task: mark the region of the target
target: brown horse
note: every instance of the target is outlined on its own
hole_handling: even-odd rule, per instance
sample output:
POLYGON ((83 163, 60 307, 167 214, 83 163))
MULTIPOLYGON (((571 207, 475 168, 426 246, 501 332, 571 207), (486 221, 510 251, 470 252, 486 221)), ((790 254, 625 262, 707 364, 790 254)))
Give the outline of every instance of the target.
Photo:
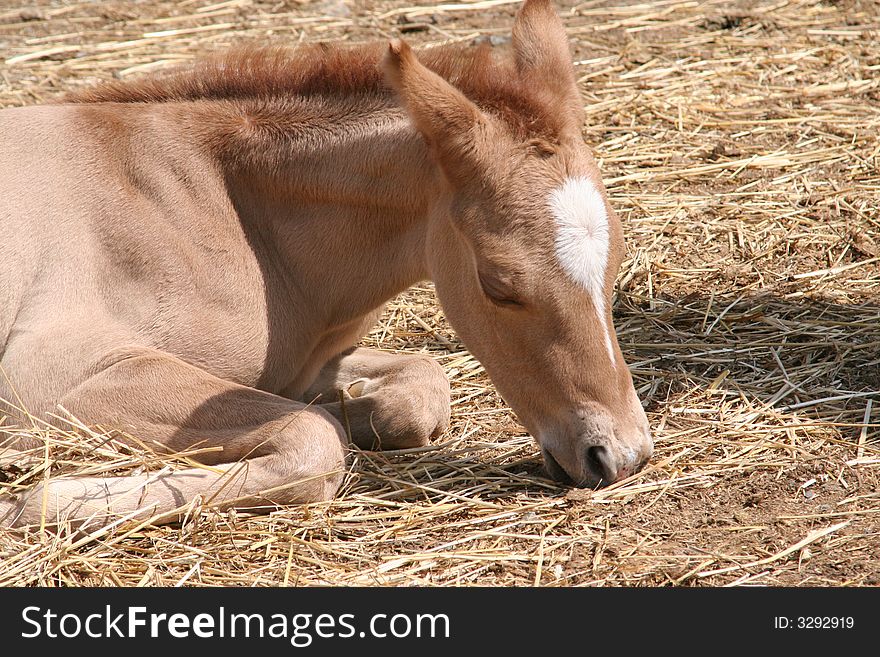
POLYGON ((623 253, 622 231, 581 133, 582 109, 565 31, 549 1, 529 0, 514 20, 511 56, 498 57, 487 47, 439 47, 415 54, 404 42, 351 49, 245 50, 140 82, 117 82, 73 94, 60 103, 0 111, 0 226, 0 395, 38 417, 61 406, 86 424, 119 429, 160 450, 175 452, 201 448, 201 467, 133 476, 58 478, 0 502, 0 525, 107 523, 115 517, 154 513, 169 519, 198 496, 223 509, 330 500, 343 480, 349 436, 362 449, 419 447, 444 431, 450 416, 448 381, 431 358, 385 354, 353 346, 375 321, 385 302, 417 281, 431 279, 449 321, 540 446, 549 474, 584 487, 614 482, 641 469, 653 451, 647 422, 615 337, 609 301, 623 253))

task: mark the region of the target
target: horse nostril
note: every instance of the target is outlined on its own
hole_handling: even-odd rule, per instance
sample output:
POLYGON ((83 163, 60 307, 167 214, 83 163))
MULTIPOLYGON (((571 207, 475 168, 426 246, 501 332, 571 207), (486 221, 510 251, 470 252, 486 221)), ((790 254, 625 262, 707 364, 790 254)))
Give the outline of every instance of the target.
POLYGON ((595 475, 603 481, 599 482, 606 485, 616 480, 617 474, 610 461, 610 455, 607 449, 602 446, 592 446, 587 449, 586 456, 588 469, 595 475))

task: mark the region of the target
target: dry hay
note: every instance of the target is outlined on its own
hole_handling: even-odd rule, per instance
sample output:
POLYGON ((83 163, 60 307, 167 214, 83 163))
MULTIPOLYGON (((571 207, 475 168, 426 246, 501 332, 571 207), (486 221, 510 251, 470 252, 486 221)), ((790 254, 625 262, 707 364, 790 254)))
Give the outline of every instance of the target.
MULTIPOLYGON (((880 144, 877 139, 880 118, 880 4, 873 2, 670 0, 649 3, 615 0, 563 5, 587 113, 585 137, 597 152, 615 206, 624 221, 629 255, 621 271, 615 314, 620 340, 656 435, 656 455, 646 471, 603 490, 562 489, 545 477, 537 450, 446 323, 428 285, 396 298, 365 343, 384 349, 429 353, 444 366, 453 384, 453 424, 435 446, 394 453, 360 452, 336 501, 251 517, 192 509, 183 524, 166 528, 128 522, 93 536, 0 533, 0 585, 598 585, 773 585, 832 586, 880 584, 880 510, 878 428, 880 421, 880 144)), ((365 40, 400 35, 422 44, 472 40, 487 34, 503 47, 517 5, 507 0, 414 7, 402 2, 157 0, 149 3, 38 1, 25 9, 8 2, 0 5, 0 106, 30 105, 96 79, 137 74, 247 39, 284 41, 365 40)), ((56 425, 20 428, 45 437, 45 448, 5 470, 7 490, 62 474, 170 468, 187 459, 162 459, 120 446, 109 433, 74 439, 62 411, 56 425)))

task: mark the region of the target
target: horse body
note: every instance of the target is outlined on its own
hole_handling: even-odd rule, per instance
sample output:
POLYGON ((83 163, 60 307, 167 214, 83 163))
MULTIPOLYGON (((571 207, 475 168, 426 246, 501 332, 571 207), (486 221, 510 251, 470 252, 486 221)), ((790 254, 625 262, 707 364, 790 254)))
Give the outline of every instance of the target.
MULTIPOLYGON (((127 344, 169 352, 226 380, 297 399, 316 376, 314 369, 356 342, 384 301, 425 276, 423 264, 403 262, 419 258, 418 244, 394 246, 389 226, 415 218, 416 210, 381 205, 383 199, 398 197, 369 178, 363 189, 356 189, 358 170, 366 168, 363 155, 377 152, 364 140, 349 140, 323 172, 313 154, 299 152, 272 171, 248 171, 246 184, 208 153, 208 145, 185 124, 201 124, 217 108, 127 104, 36 106, 1 113, 0 133, 12 148, 3 150, 3 189, 41 191, 4 204, 3 226, 18 238, 4 245, 0 276, 5 294, 2 366, 10 380, 0 386, 5 400, 20 396, 24 407, 35 415, 54 410, 64 393, 100 364, 108 352, 127 344), (368 225, 383 222, 382 238, 371 241, 368 225), (366 276, 381 267, 383 278, 366 276)), ((415 137, 399 113, 384 123, 396 125, 401 137, 415 137)), ((338 128, 303 117, 304 123, 325 134, 338 128)))
MULTIPOLYGON (((232 213, 210 197, 209 190, 221 188, 209 175, 198 176, 201 208, 158 160, 159 151, 140 130, 142 145, 135 158, 122 138, 112 150, 101 133, 109 122, 121 137, 131 133, 124 126, 127 118, 136 119, 135 108, 82 108, 70 105, 15 109, 1 114, 0 129, 4 142, 2 183, 4 190, 29 190, 18 202, 3 202, 3 226, 18 238, 1 246, 0 279, 4 290, 12 290, 15 297, 3 305, 3 326, 7 326, 1 363, 9 380, 0 384, 4 399, 13 400, 18 396, 27 410, 38 415, 53 409, 62 396, 96 367, 109 351, 126 344, 163 348, 177 342, 178 354, 188 353, 178 344, 187 339, 187 327, 198 326, 209 333, 246 315, 241 306, 260 296, 242 288, 253 284, 255 265, 246 263, 241 249, 229 250, 226 263, 198 256, 201 223, 210 215, 211 237, 218 249, 236 242, 222 233, 220 220, 232 213), (212 296, 209 304, 195 302, 191 297, 205 291, 204 280, 231 280, 238 269, 251 270, 237 282, 236 291, 246 295, 244 300, 233 300, 231 290, 212 296)), ((223 292, 222 285, 207 289, 223 292)), ((225 351, 234 360, 237 351, 225 351)))
POLYGON ((519 88, 507 96, 488 80, 485 53, 438 57, 431 72, 401 43, 392 44, 384 65, 395 96, 384 84, 376 47, 348 55, 315 53, 296 66, 275 51, 246 52, 176 78, 89 90, 64 104, 0 111, 1 225, 18 239, 0 244, 0 396, 38 417, 61 406, 86 424, 118 428, 157 448, 173 451, 211 448, 197 458, 209 467, 152 475, 60 479, 0 504, 0 522, 23 525, 41 520, 102 523, 142 508, 171 517, 197 495, 226 508, 328 499, 341 483, 348 437, 364 448, 422 445, 444 430, 449 418, 449 386, 441 369, 428 358, 384 354, 352 347, 377 318, 385 301, 419 280, 431 278, 452 323, 540 443, 550 471, 585 486, 615 480, 640 468, 650 453, 650 436, 613 334, 607 301, 620 255, 620 229, 605 203, 595 166, 575 134, 573 117, 553 123, 549 100, 575 105, 564 31, 547 3, 537 0, 522 9, 514 31, 521 88, 546 65, 567 67, 571 87, 535 100, 519 88), (583 265, 554 246, 553 213, 578 235, 581 215, 594 216, 582 228, 606 250, 583 265), (494 111, 487 114, 445 80, 454 77, 494 111), (543 397, 516 381, 531 367, 543 397), (527 187, 540 180, 546 199, 536 203, 527 187))

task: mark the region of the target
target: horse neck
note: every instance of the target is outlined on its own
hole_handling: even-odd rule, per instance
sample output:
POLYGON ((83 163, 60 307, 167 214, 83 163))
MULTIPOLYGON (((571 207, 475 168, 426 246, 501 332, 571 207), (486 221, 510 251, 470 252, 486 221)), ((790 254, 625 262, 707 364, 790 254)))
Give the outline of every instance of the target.
POLYGON ((323 325, 339 325, 364 315, 419 280, 428 278, 425 254, 426 225, 431 204, 439 195, 438 177, 423 140, 410 125, 399 108, 378 101, 361 108, 345 102, 338 107, 312 102, 276 119, 270 131, 263 125, 239 127, 233 148, 217 152, 230 197, 250 243, 261 260, 268 284, 277 284, 311 312, 320 314, 323 325), (242 139, 242 129, 253 133, 242 139))

